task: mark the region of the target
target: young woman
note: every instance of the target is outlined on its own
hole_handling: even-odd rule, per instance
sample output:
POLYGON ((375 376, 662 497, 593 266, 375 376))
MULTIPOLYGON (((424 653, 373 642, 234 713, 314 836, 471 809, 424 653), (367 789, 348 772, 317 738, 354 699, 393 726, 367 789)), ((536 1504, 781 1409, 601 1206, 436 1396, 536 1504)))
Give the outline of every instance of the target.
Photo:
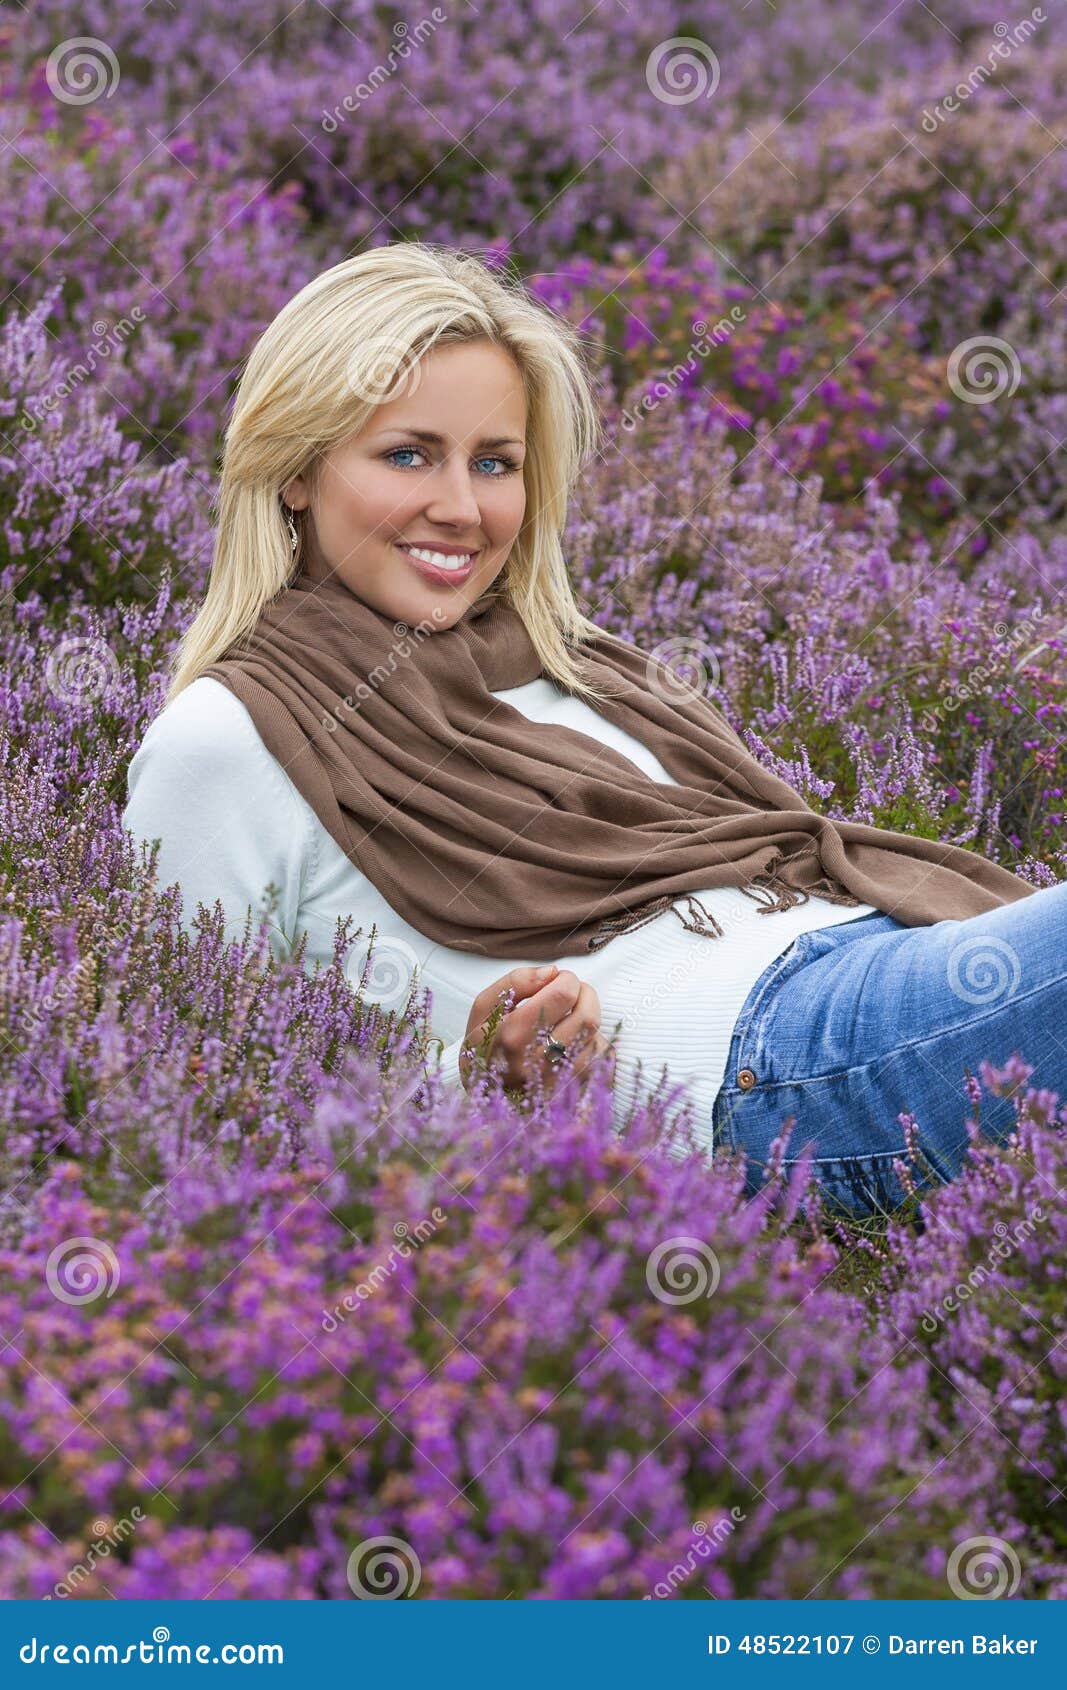
MULTIPOLYGON (((593 388, 576 334, 511 281, 452 249, 406 243, 372 249, 321 274, 288 303, 251 351, 225 438, 214 561, 207 596, 178 649, 168 699, 131 762, 125 825, 136 837, 161 841, 160 884, 180 883, 186 916, 220 899, 233 933, 266 897, 280 956, 306 937, 305 966, 331 960, 339 917, 374 939, 369 995, 400 1005, 414 984, 429 988, 443 1074, 468 1084, 475 1044, 513 1087, 606 1061, 621 1123, 645 1080, 686 1080, 692 1122, 703 1143, 747 1151, 753 1188, 782 1123, 795 1116, 791 1153, 814 1141, 818 1176, 830 1195, 857 1212, 901 1198, 893 1161, 906 1153, 900 1112, 913 1111, 934 1174, 950 1178, 966 1152, 964 1075, 1019 1048, 1040 1070, 1033 1082, 1065 1089, 1067 887, 1036 889, 1004 868, 961 848, 819 815, 788 785, 762 768, 711 702, 578 611, 561 544, 568 495, 598 434, 593 388)), ((367 941, 350 954, 351 979, 365 970, 367 941)), ((1010 1124, 1006 1100, 988 1122, 996 1132, 1010 1124)))

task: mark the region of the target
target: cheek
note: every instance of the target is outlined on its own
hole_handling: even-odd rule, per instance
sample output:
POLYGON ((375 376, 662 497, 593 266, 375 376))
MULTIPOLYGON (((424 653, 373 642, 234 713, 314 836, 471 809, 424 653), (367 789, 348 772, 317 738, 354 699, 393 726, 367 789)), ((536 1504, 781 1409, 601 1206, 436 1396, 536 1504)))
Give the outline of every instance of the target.
POLYGON ((516 485, 512 484, 498 490, 498 496, 486 511, 487 520, 500 532, 514 533, 520 527, 524 516, 526 503, 525 490, 521 484, 516 485))
POLYGON ((365 465, 353 471, 347 483, 342 486, 336 510, 338 528, 346 535, 383 533, 387 536, 403 531, 410 523, 411 485, 394 474, 382 473, 378 467, 365 465))

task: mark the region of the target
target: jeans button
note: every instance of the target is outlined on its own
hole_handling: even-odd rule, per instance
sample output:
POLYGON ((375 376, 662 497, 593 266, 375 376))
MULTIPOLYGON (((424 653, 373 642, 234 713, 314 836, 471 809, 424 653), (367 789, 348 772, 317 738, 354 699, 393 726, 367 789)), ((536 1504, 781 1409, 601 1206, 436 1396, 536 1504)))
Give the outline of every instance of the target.
POLYGON ((739 1070, 737 1077, 737 1082, 740 1088, 746 1091, 752 1089, 756 1085, 757 1081, 755 1073, 750 1068, 743 1068, 739 1070))

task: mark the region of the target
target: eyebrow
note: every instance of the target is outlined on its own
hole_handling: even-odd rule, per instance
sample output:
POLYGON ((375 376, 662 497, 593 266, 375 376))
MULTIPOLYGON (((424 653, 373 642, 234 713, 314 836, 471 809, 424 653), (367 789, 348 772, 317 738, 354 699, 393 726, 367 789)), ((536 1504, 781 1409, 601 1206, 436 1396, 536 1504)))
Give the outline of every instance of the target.
MULTIPOLYGON (((392 432, 406 435, 417 439, 427 444, 439 446, 445 444, 443 436, 431 431, 393 426, 379 431, 383 434, 392 432)), ((525 442, 521 439, 513 437, 483 437, 477 444, 481 447, 493 448, 509 445, 524 446, 525 442)))

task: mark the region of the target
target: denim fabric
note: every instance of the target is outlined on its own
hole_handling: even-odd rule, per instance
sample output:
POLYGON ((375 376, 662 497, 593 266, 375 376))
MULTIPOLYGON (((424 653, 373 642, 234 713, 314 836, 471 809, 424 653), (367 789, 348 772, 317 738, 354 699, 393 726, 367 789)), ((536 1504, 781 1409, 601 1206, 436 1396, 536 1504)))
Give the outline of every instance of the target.
MULTIPOLYGON (((715 1145, 746 1152, 748 1191, 759 1190, 773 1141, 790 1115, 795 1118, 784 1167, 788 1168, 807 1144, 814 1147, 814 1174, 831 1205, 861 1216, 898 1206, 906 1197, 892 1163, 906 1152, 898 1114, 909 1110, 917 1119, 922 1153, 932 1166, 925 1179, 947 1180, 959 1171, 967 1151, 965 1075, 976 1074, 983 1058, 999 1066, 1016 1050, 1035 1069, 1028 1084, 1056 1090, 1067 1100, 1067 881, 982 915, 910 929, 882 912, 799 936, 762 974, 752 988, 735 1025, 725 1078, 714 1108, 715 1145), (736 1083, 744 1069, 756 1077, 749 1090, 736 1083)), ((1016 1117, 1012 1100, 982 1093, 982 1133, 996 1141, 1011 1131, 1016 1117)))

